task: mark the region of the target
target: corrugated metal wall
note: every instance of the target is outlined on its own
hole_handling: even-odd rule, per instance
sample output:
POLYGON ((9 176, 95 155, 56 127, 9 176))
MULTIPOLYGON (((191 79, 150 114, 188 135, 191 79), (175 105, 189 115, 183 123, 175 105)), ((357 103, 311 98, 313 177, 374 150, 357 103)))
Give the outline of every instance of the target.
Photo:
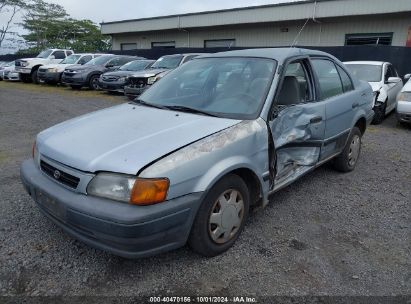
MULTIPOLYGON (((298 32, 305 21, 295 21, 258 24, 233 25, 221 27, 191 29, 187 32, 179 30, 171 30, 140 33, 120 34, 113 35, 113 50, 120 50, 122 43, 137 43, 138 49, 144 49, 151 48, 151 42, 172 41, 176 41, 176 47, 204 47, 204 40, 217 39, 236 39, 236 46, 243 47, 287 46, 293 42, 298 32), (288 29, 288 32, 284 32, 280 29, 288 29)), ((355 33, 377 33, 394 32, 392 46, 405 46, 406 44, 408 30, 411 25, 411 16, 408 14, 392 14, 390 15, 351 17, 322 19, 321 23, 316 23, 311 20, 306 27, 298 40, 297 44, 302 45, 333 46, 343 46, 345 42, 345 35, 355 33)))
POLYGON ((382 14, 402 12, 411 12, 411 0, 335 0, 331 1, 319 1, 315 3, 314 1, 300 2, 293 4, 276 5, 210 12, 163 17, 152 19, 129 20, 121 22, 102 23, 102 34, 116 34, 136 31, 137 32, 184 28, 188 29, 193 28, 215 26, 269 22, 277 22, 306 19, 310 17, 321 18, 353 16, 382 14))

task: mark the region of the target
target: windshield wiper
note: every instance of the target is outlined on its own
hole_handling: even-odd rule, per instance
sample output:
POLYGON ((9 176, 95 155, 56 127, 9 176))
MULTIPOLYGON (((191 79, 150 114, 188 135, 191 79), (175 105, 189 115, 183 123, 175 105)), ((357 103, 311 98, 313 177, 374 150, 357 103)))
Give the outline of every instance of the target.
POLYGON ((131 102, 136 104, 145 106, 150 107, 161 109, 166 109, 167 111, 168 107, 167 107, 155 104, 149 103, 146 102, 140 99, 136 99, 132 101, 131 102))
POLYGON ((206 115, 206 116, 217 117, 217 116, 208 112, 197 109, 179 105, 173 105, 169 106, 163 106, 168 109, 173 110, 190 113, 206 115))

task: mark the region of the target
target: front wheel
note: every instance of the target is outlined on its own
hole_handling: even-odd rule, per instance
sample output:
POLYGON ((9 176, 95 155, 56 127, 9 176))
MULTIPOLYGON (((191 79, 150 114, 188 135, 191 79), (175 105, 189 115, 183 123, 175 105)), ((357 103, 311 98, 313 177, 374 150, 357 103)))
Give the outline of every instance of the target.
POLYGON ((354 170, 357 164, 358 160, 360 156, 362 140, 362 134, 358 127, 353 127, 352 131, 345 147, 343 151, 334 161, 334 166, 336 170, 343 172, 349 172, 354 170))
POLYGON ((31 75, 32 83, 37 84, 39 84, 38 76, 37 71, 38 70, 36 70, 32 72, 31 75))
POLYGON ((191 248, 196 252, 204 256, 211 257, 221 254, 230 248, 237 239, 244 227, 249 211, 249 191, 244 181, 238 176, 233 174, 229 174, 222 179, 210 189, 201 205, 199 209, 192 228, 188 242, 191 248))
POLYGON ((100 88, 98 82, 100 76, 98 75, 94 75, 90 77, 89 84, 89 88, 92 90, 98 90, 100 88))
POLYGON ((389 101, 385 101, 383 105, 379 106, 378 108, 374 108, 375 115, 373 119, 372 123, 377 125, 382 123, 385 118, 386 114, 387 102, 389 101))

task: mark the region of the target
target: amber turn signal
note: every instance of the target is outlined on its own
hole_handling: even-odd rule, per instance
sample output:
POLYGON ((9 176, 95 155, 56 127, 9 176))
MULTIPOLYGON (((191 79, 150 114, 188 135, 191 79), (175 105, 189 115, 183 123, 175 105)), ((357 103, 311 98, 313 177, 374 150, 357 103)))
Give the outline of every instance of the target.
POLYGON ((167 178, 153 179, 145 179, 137 178, 134 184, 133 188, 131 192, 130 201, 131 204, 140 205, 144 205, 142 206, 156 204, 165 201, 167 194, 169 186, 169 181, 167 178))

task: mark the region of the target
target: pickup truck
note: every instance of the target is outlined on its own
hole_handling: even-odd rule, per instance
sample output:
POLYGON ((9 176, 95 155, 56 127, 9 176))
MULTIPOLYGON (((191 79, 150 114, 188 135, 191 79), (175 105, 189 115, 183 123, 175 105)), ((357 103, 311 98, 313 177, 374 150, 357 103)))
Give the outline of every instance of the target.
POLYGON ((16 60, 15 64, 16 70, 20 75, 20 79, 24 82, 32 82, 37 84, 39 82, 38 80, 37 73, 40 66, 50 64, 58 64, 68 56, 74 54, 73 50, 55 49, 48 49, 41 52, 37 57, 33 58, 27 58, 16 60))

